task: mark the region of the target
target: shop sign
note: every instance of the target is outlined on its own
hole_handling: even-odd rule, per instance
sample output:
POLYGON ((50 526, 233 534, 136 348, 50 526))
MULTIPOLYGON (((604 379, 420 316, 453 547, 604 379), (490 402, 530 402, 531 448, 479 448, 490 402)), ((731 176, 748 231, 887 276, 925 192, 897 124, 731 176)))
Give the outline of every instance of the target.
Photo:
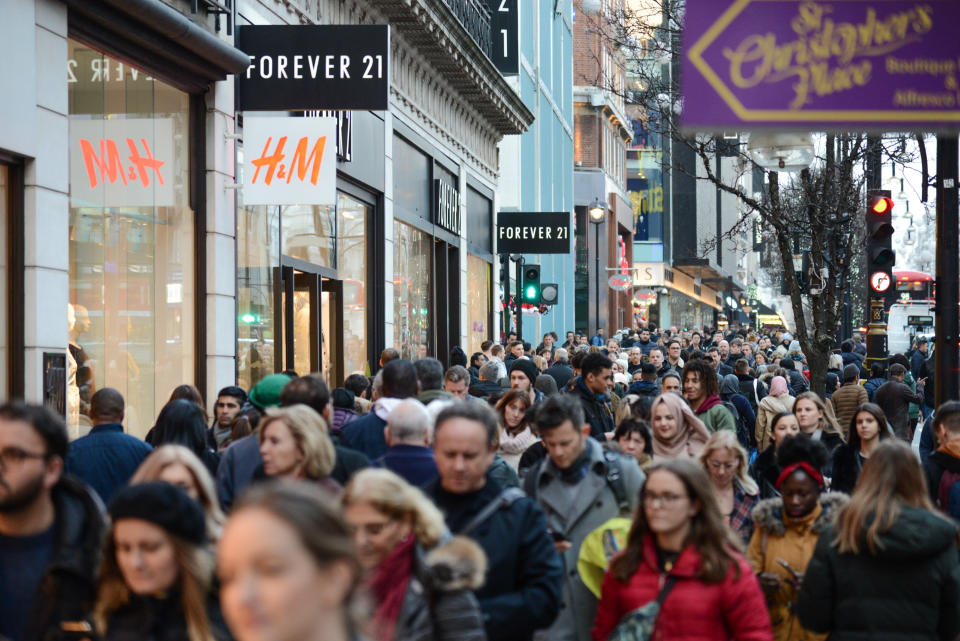
POLYGON ((497 214, 496 236, 498 253, 557 254, 570 254, 571 216, 568 212, 501 212, 497 214))
POLYGON ((846 130, 859 127, 884 130, 903 130, 905 125, 933 128, 960 125, 960 92, 956 83, 960 64, 957 55, 956 26, 960 21, 960 2, 950 0, 838 0, 815 2, 808 0, 738 0, 731 2, 689 0, 686 7, 685 42, 690 44, 683 54, 683 126, 698 131, 758 127, 836 128, 846 130))
POLYGON ((70 134, 70 195, 73 207, 166 207, 175 205, 174 154, 174 124, 172 119, 118 118, 104 120, 72 117, 69 124, 70 134))
POLYGON ((502 75, 517 75, 519 71, 519 23, 518 0, 486 0, 491 15, 490 22, 490 29, 492 36, 492 45, 491 60, 502 75))
POLYGON ((434 180, 434 223, 447 230, 459 236, 462 229, 462 221, 459 192, 456 186, 445 180, 438 178, 434 180))
POLYGON ((390 46, 388 25, 244 25, 238 27, 237 47, 249 55, 250 63, 246 73, 237 76, 237 110, 387 110, 388 104, 390 46))
POLYGON ((336 160, 335 156, 336 118, 316 118, 244 117, 243 204, 248 205, 333 205, 336 201, 336 160))
POLYGON ((658 287, 664 285, 664 267, 663 263, 635 263, 633 273, 633 285, 637 287, 658 287))
POLYGON ((336 150, 338 161, 348 162, 352 161, 352 111, 346 110, 311 110, 307 111, 297 111, 291 112, 291 116, 296 117, 331 117, 336 118, 337 124, 336 150))
POLYGON ((608 279, 608 284, 611 289, 622 291, 629 291, 633 286, 633 280, 630 275, 622 274, 613 274, 608 279))

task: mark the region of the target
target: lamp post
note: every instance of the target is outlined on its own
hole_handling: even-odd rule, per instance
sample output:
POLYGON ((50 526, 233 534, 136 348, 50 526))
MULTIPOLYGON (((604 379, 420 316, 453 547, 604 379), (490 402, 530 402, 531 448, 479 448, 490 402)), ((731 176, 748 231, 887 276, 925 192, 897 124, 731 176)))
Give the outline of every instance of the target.
POLYGON ((596 329, 600 329, 600 298, 599 293, 600 289, 599 280, 600 269, 599 260, 599 242, 600 226, 604 223, 606 207, 600 199, 596 198, 590 206, 588 210, 590 221, 595 226, 595 299, 596 329))

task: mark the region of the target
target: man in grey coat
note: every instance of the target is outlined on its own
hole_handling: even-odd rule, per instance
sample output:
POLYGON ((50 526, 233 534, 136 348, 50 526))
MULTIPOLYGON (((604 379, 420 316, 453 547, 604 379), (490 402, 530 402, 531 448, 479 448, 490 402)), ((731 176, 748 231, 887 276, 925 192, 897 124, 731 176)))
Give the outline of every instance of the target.
POLYGON ((547 398, 536 410, 534 422, 549 455, 525 476, 523 489, 546 513, 548 526, 564 565, 563 603, 559 616, 550 628, 537 635, 551 641, 589 641, 598 600, 582 581, 576 568, 581 544, 588 534, 618 515, 632 515, 636 508, 644 476, 634 459, 604 448, 600 442, 590 437, 590 426, 585 423, 583 409, 575 396, 560 395, 547 398))

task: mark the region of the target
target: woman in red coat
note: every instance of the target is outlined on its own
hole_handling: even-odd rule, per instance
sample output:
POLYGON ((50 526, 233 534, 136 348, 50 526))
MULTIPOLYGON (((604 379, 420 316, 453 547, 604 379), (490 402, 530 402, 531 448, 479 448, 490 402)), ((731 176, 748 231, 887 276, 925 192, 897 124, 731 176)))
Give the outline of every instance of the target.
POLYGON ((624 550, 612 560, 603 585, 592 635, 594 641, 606 641, 625 615, 657 599, 662 587, 672 578, 672 587, 663 600, 652 638, 662 641, 772 641, 773 637, 764 598, 750 565, 738 551, 741 544, 725 523, 706 472, 692 460, 674 459, 655 464, 648 470, 641 503, 624 550))

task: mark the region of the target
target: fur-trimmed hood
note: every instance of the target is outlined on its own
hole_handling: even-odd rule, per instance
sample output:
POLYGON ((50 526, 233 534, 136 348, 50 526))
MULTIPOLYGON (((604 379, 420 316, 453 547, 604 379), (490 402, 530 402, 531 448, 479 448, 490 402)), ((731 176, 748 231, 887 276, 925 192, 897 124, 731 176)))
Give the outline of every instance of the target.
POLYGON ((423 561, 430 587, 435 590, 450 592, 461 590, 477 590, 483 586, 487 569, 487 558, 482 548, 470 538, 462 536, 454 536, 445 540, 426 552, 423 561))
MULTIPOLYGON (((761 500, 752 511, 752 516, 755 526, 761 527, 771 534, 781 536, 786 533, 786 526, 783 519, 783 500, 779 497, 761 500)), ((818 534, 834 522, 839 512, 849 501, 848 495, 838 492, 823 493, 819 500, 822 510, 820 515, 810 528, 811 533, 818 534)))

